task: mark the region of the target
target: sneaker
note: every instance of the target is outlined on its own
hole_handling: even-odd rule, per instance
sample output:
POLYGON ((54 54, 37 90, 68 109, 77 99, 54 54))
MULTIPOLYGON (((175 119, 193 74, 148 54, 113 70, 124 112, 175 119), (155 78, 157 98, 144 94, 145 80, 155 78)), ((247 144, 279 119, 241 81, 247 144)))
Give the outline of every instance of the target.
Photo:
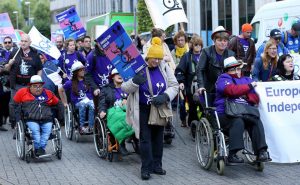
POLYGON ((166 175, 166 170, 162 169, 163 168, 160 168, 153 170, 153 173, 159 175, 166 175))
POLYGON ((36 150, 36 155, 38 156, 45 155, 45 153, 46 153, 44 149, 40 148, 36 150))
POLYGON ((236 155, 237 154, 231 154, 233 155, 229 154, 227 159, 228 161, 228 163, 244 163, 244 160, 236 155))

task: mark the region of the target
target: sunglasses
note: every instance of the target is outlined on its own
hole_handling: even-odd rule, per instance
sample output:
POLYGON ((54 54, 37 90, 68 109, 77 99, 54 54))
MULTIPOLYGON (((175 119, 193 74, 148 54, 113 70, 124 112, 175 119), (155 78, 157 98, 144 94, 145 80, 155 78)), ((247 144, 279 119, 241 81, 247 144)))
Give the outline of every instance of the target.
POLYGON ((31 85, 32 88, 37 89, 42 89, 43 87, 43 85, 31 85))
POLYGON ((7 41, 9 42, 4 42, 4 44, 11 44, 13 42, 7 41))

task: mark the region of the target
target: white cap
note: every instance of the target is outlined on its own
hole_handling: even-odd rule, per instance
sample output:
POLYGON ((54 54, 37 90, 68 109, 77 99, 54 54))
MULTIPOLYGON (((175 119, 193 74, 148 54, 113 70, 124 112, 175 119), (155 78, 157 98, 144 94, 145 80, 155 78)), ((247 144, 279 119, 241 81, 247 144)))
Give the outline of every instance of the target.
POLYGON ((225 59, 224 60, 224 69, 228 68, 233 67, 239 66, 245 64, 242 62, 237 60, 235 57, 231 56, 232 57, 229 57, 225 59))
POLYGON ((114 68, 111 73, 111 75, 119 74, 119 73, 116 68, 114 68))
POLYGON ((72 73, 77 70, 84 68, 84 65, 80 62, 76 62, 72 65, 71 70, 72 73))
POLYGON ((33 84, 40 83, 44 84, 44 82, 41 77, 42 76, 37 75, 33 75, 30 79, 30 81, 29 85, 33 84))

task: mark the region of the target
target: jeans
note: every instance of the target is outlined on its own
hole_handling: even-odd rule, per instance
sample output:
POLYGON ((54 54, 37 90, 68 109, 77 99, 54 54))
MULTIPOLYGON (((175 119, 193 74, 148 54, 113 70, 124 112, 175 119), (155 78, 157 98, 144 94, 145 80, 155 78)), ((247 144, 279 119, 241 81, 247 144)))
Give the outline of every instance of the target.
POLYGON ((45 150, 49 137, 51 133, 52 127, 52 122, 42 123, 30 122, 28 122, 26 123, 29 128, 32 132, 32 136, 34 141, 34 148, 37 149, 41 148, 45 150))
POLYGON ((83 127, 84 125, 86 113, 87 107, 89 111, 88 114, 88 118, 89 126, 92 127, 93 127, 94 123, 94 105, 93 100, 89 100, 88 102, 84 102, 82 101, 78 102, 75 106, 76 106, 77 109, 78 107, 79 113, 79 117, 80 127, 83 127))

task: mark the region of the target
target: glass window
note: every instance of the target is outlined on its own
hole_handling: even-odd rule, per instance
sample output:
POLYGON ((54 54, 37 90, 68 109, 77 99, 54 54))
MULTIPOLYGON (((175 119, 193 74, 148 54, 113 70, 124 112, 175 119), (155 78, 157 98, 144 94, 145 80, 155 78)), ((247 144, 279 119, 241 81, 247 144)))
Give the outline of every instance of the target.
POLYGON ((251 35, 255 43, 257 43, 258 39, 259 30, 260 22, 256 22, 252 24, 253 29, 252 34, 253 35, 251 35))
POLYGON ((239 21, 240 27, 245 23, 250 23, 255 14, 255 0, 240 0, 239 3, 239 17, 240 17, 239 21))
POLYGON ((212 31, 212 9, 211 0, 200 0, 200 4, 201 26, 201 37, 203 38, 203 42, 204 46, 208 46, 212 44, 212 40, 210 38, 212 31))
POLYGON ((218 0, 218 10, 219 25, 225 26, 224 27, 225 29, 231 32, 232 30, 232 7, 231 9, 232 4, 231 0, 218 0))

